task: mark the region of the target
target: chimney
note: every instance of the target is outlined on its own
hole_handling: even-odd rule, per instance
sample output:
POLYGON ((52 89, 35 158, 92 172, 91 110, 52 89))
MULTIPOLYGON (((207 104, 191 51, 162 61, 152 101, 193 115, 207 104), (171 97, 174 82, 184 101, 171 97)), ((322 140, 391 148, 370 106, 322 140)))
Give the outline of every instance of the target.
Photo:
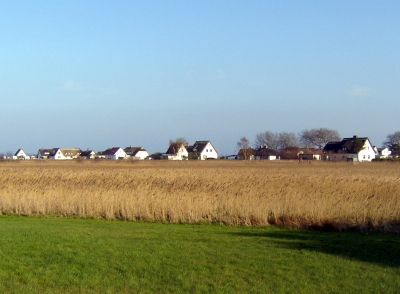
POLYGON ((359 136, 355 135, 354 134, 353 139, 358 139, 358 137, 359 136))

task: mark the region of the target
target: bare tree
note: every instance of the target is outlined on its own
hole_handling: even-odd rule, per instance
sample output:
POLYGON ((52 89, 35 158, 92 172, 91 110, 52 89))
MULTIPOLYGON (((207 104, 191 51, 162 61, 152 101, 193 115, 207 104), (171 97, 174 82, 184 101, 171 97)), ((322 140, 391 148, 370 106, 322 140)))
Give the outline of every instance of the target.
POLYGON ((267 132, 257 134, 256 136, 255 145, 258 146, 268 146, 268 147, 273 149, 278 150, 280 146, 280 142, 279 133, 274 133, 269 131, 265 131, 267 132))
POLYGON ((339 134, 336 130, 333 130, 325 128, 318 128, 320 129, 303 130, 299 135, 299 139, 301 144, 306 147, 311 147, 309 146, 316 147, 322 149, 328 142, 333 141, 340 141, 341 139, 340 135, 339 134))
POLYGON ((279 148, 276 150, 282 150, 288 147, 298 147, 299 145, 299 143, 296 135, 293 133, 292 133, 283 132, 279 134, 279 148))
POLYGON ((250 142, 246 137, 242 137, 237 143, 237 147, 239 151, 240 152, 238 154, 245 160, 251 159, 250 158, 253 153, 253 149, 250 146, 250 142))
POLYGON ((188 145, 188 141, 183 137, 179 137, 179 138, 174 139, 176 140, 170 139, 169 141, 169 145, 175 144, 178 145, 184 144, 182 145, 186 146, 188 145))
POLYGON ((395 132, 395 133, 387 135, 387 137, 385 141, 383 143, 384 146, 389 148, 392 152, 392 153, 396 155, 400 154, 400 131, 395 132))
POLYGON ((261 146, 265 145, 272 149, 280 151, 281 150, 288 147, 295 147, 299 146, 299 143, 296 135, 293 133, 284 132, 280 133, 274 133, 269 131, 265 131, 267 132, 257 134, 256 136, 255 145, 257 146, 261 146))

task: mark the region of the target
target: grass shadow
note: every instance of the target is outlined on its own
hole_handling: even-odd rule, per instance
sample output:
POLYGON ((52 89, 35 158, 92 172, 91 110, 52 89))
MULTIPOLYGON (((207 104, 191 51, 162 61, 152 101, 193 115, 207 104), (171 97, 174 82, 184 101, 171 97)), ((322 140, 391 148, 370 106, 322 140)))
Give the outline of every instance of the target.
POLYGON ((306 250, 339 256, 350 260, 354 260, 392 267, 400 267, 400 235, 395 234, 375 233, 347 232, 329 232, 285 230, 278 229, 265 232, 240 232, 231 234, 252 237, 265 238, 265 242, 272 242, 278 246, 289 249, 296 250, 306 250))

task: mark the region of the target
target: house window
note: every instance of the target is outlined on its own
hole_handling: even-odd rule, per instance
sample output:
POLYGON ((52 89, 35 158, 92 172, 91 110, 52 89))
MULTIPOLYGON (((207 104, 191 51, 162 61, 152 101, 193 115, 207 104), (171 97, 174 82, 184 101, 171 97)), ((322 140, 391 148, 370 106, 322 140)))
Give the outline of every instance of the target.
POLYGON ((212 149, 210 149, 210 152, 212 152, 212 149))
POLYGON ((208 152, 208 149, 206 149, 206 152, 208 152))
POLYGON ((363 155, 363 159, 365 159, 365 155, 363 155))
POLYGON ((368 155, 368 159, 370 159, 370 155, 368 155))

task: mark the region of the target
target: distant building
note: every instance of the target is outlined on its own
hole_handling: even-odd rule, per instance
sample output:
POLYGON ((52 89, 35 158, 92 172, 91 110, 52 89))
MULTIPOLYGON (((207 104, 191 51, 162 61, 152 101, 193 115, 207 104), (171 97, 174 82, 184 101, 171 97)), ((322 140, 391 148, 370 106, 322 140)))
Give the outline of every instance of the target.
POLYGON ((376 151, 374 147, 371 143, 368 137, 358 137, 356 135, 350 138, 344 138, 339 142, 328 142, 324 148, 324 151, 327 155, 327 159, 335 161, 343 160, 362 161, 372 161, 376 155, 376 151))
POLYGON ((96 153, 92 150, 88 150, 90 149, 83 151, 80 153, 79 158, 86 159, 94 159, 96 157, 96 153))
POLYGON ((163 157, 167 158, 169 160, 187 160, 188 158, 188 152, 186 148, 183 143, 172 143, 169 147, 165 154, 163 154, 163 157))
POLYGON ((277 151, 267 146, 259 146, 258 148, 254 149, 253 154, 254 159, 257 160, 275 160, 280 159, 280 153, 277 151))
POLYGON ((386 148, 376 148, 376 152, 377 156, 376 157, 383 159, 385 159, 391 157, 391 153, 393 153, 389 149, 385 147, 386 148))
POLYGON ((124 150, 127 155, 128 156, 133 159, 137 159, 142 160, 148 158, 150 155, 147 150, 142 147, 136 147, 128 146, 130 147, 126 147, 124 150))
POLYGON ((42 148, 38 150, 37 158, 40 159, 48 159, 48 157, 52 151, 54 149, 46 149, 42 148))
POLYGON ((69 160, 78 158, 81 152, 80 148, 53 148, 47 158, 49 159, 60 160, 69 160))
POLYGON ((30 158, 30 156, 29 156, 25 153, 23 149, 18 149, 14 155, 13 158, 14 159, 29 160, 30 158))
POLYGON ((216 149, 211 142, 212 141, 196 141, 193 145, 188 147, 187 152, 194 157, 198 157, 196 158, 202 160, 213 159, 217 159, 218 157, 218 153, 216 149))
POLYGON ((115 160, 122 159, 126 159, 127 155, 123 149, 119 147, 113 147, 106 150, 102 152, 99 152, 100 157, 102 157, 108 159, 115 160))

